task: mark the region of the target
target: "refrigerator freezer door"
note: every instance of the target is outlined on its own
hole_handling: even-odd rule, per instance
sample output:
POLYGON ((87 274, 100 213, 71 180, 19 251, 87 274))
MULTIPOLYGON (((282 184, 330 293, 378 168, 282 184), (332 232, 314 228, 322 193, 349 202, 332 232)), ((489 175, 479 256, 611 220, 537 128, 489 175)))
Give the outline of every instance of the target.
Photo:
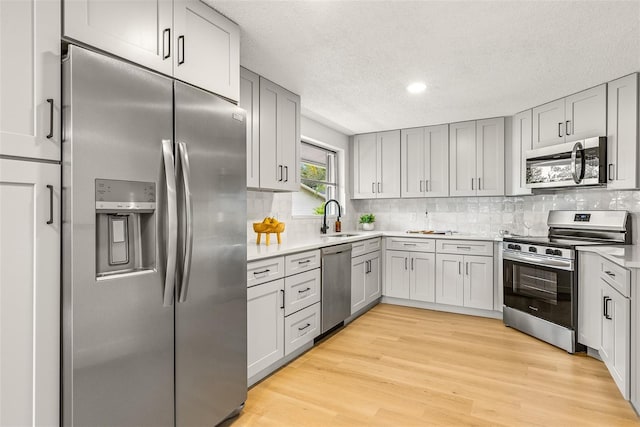
POLYGON ((179 163, 178 170, 179 214, 182 226, 179 241, 182 252, 179 256, 176 297, 176 426, 216 425, 245 402, 247 390, 246 329, 246 155, 244 111, 220 98, 176 81, 175 86, 175 132, 180 161, 188 156, 189 168, 179 163), (189 216, 187 208, 192 203, 192 233, 190 237, 185 221, 189 216), (192 241, 190 266, 183 263, 192 241), (186 270, 189 283, 181 283, 186 270), (185 193, 184 188, 190 188, 190 195, 185 193))
MULTIPOLYGON (((63 192, 64 209, 63 220, 63 424, 67 426, 174 426, 174 305, 163 306, 166 258, 163 252, 165 234, 162 217, 167 205, 161 140, 172 139, 172 81, 129 64, 70 45, 69 54, 63 65, 64 95, 63 192), (96 209, 96 179, 119 180, 143 184, 147 197, 155 198, 156 208, 143 214, 127 213, 132 225, 127 236, 131 268, 125 273, 118 273, 119 264, 115 263, 107 276, 97 277, 96 221, 114 213, 99 213, 96 209), (136 261, 146 268, 135 272, 136 261), (140 236, 147 236, 141 243, 140 236)), ((114 242, 121 240, 122 234, 114 227, 114 242)), ((134 198, 133 193, 125 193, 123 197, 134 198)))

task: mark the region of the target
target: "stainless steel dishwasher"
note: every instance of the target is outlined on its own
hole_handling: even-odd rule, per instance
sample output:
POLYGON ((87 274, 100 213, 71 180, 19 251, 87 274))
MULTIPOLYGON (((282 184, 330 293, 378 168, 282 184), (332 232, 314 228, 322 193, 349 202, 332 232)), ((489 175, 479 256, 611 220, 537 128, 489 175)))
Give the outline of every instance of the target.
POLYGON ((321 250, 322 262, 322 333, 326 332, 340 323, 350 316, 351 298, 351 258, 352 244, 343 244, 324 248, 321 250))

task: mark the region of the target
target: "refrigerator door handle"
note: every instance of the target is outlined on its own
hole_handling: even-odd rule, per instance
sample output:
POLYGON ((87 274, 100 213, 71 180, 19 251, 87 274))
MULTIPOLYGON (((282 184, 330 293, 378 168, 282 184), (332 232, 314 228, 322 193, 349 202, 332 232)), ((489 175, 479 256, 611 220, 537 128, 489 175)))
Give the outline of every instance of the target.
POLYGON ((166 274, 163 301, 163 306, 168 307, 172 305, 173 301, 175 286, 175 277, 177 250, 177 234, 178 230, 177 217, 176 183, 173 152, 173 145, 171 140, 162 140, 162 148, 166 181, 168 236, 167 249, 166 274))
POLYGON ((183 262, 182 277, 179 292, 179 302, 186 302, 190 274, 193 245, 193 206, 190 182, 190 165, 187 146, 184 142, 178 142, 178 147, 184 188, 186 211, 186 231, 185 254, 183 262))

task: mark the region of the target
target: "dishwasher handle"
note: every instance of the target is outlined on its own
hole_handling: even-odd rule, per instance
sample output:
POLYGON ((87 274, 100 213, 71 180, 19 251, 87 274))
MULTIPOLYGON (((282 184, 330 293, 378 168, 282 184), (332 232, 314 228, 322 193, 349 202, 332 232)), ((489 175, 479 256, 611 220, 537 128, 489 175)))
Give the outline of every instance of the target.
POLYGON ((351 252, 352 250, 352 245, 350 244, 340 244, 342 245, 338 245, 326 247, 321 249, 321 254, 323 257, 329 255, 339 254, 345 252, 351 252))

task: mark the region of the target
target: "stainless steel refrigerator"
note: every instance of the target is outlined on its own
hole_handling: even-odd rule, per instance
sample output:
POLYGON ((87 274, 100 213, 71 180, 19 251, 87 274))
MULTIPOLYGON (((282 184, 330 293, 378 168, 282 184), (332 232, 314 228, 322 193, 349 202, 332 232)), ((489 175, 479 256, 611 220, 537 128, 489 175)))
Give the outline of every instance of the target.
POLYGON ((213 426, 240 409, 246 398, 246 157, 244 111, 223 99, 199 89, 118 60, 71 45, 63 65, 63 379, 63 424, 70 426, 213 426))

